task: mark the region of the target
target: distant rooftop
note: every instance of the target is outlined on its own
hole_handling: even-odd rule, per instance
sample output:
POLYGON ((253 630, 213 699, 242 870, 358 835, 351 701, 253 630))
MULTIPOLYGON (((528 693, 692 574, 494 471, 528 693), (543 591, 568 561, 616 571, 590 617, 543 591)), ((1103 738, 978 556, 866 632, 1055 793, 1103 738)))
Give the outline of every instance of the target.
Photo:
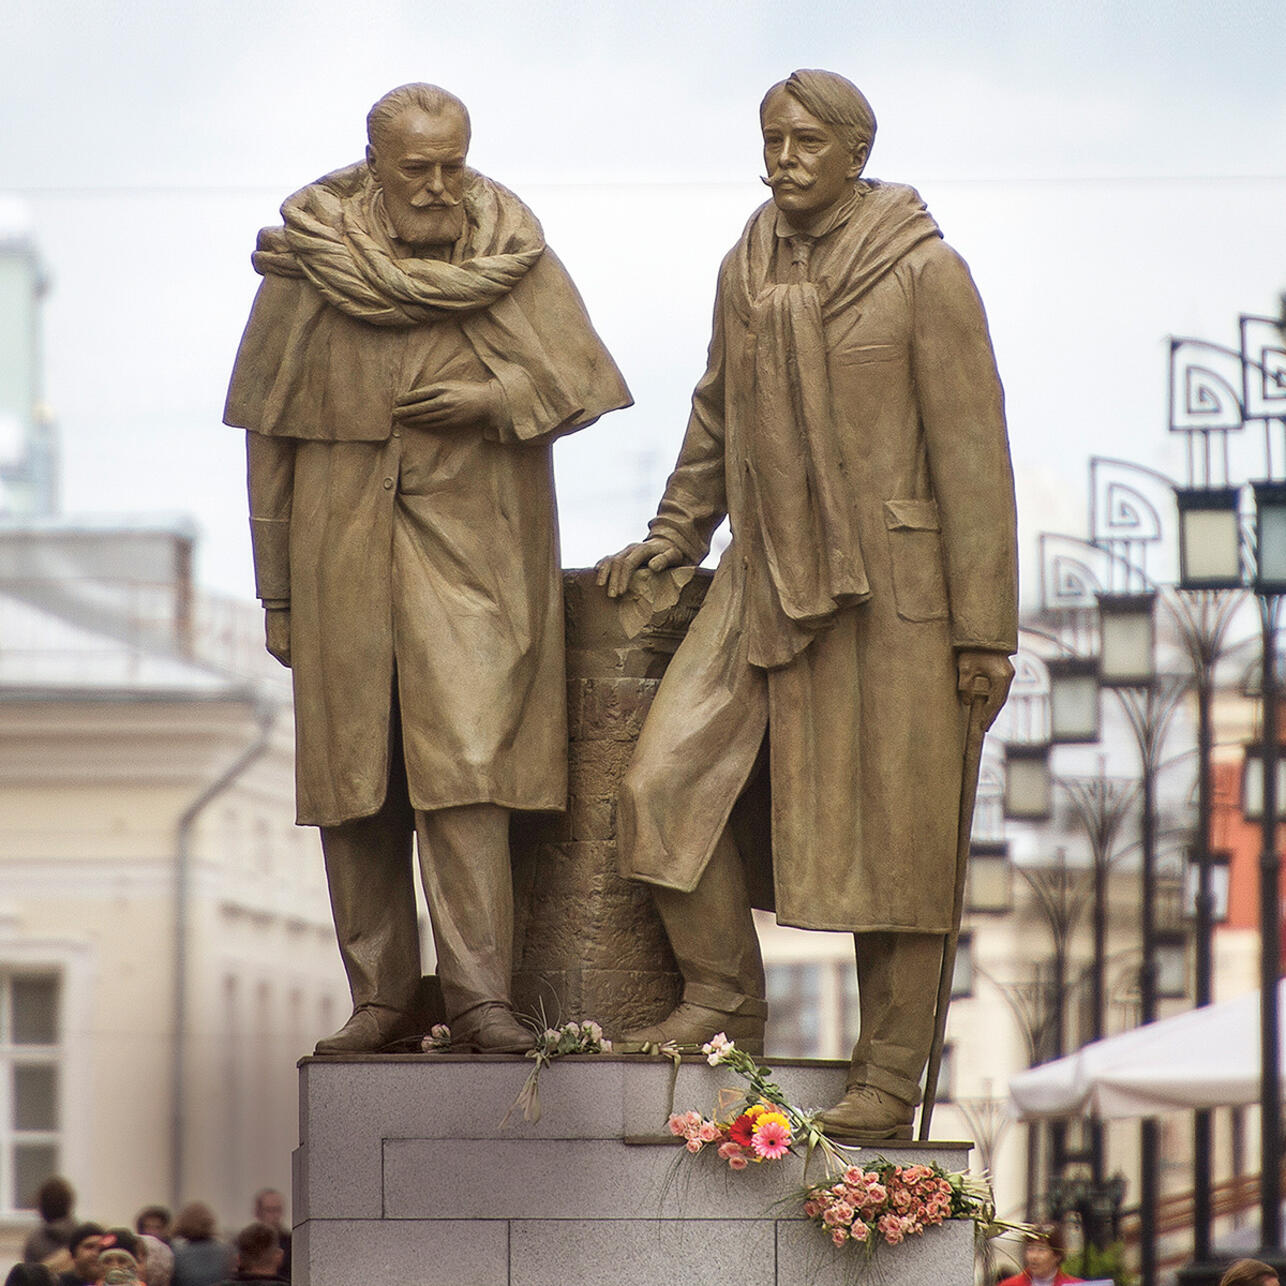
POLYGON ((4 644, 0 649, 0 700, 21 697, 95 696, 107 698, 153 696, 186 699, 227 699, 249 694, 247 683, 157 648, 154 639, 131 641, 101 631, 0 590, 0 618, 5 621, 4 644))

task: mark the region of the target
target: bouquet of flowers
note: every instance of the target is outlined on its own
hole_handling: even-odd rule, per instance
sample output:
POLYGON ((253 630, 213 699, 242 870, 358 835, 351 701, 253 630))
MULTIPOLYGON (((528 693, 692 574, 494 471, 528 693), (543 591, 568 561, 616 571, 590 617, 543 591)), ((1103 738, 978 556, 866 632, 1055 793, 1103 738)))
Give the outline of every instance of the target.
MULTIPOLYGON (((749 1083, 749 1093, 721 1091, 722 1108, 710 1119, 693 1110, 671 1113, 667 1123, 672 1134, 684 1140, 686 1152, 695 1155, 711 1147, 731 1170, 740 1171, 755 1163, 775 1162, 802 1149, 806 1172, 814 1153, 823 1156, 827 1177, 798 1190, 804 1213, 838 1247, 852 1242, 871 1254, 877 1244, 897 1245, 948 1219, 970 1219, 981 1237, 990 1237, 1008 1229, 1028 1233, 1026 1226, 998 1221, 987 1179, 948 1171, 936 1164, 899 1165, 882 1158, 857 1165, 854 1151, 829 1140, 818 1123, 819 1113, 807 1113, 790 1103, 765 1069, 721 1033, 700 1048, 712 1066, 726 1065, 749 1083)), ((659 1050, 677 1060, 684 1050, 674 1045, 659 1050)))

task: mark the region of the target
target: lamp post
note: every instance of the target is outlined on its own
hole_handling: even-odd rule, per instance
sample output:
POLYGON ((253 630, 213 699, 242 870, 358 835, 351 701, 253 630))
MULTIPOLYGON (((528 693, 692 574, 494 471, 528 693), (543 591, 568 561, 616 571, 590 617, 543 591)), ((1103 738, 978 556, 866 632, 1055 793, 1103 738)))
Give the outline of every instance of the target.
MULTIPOLYGON (((1277 846, 1280 689, 1277 660, 1277 636, 1281 594, 1286 591, 1286 483, 1274 458, 1273 425, 1286 430, 1286 352, 1276 319, 1243 315, 1239 320, 1240 347, 1235 349, 1195 339, 1171 338, 1169 428, 1187 437, 1187 485, 1175 490, 1180 523, 1180 587, 1189 592, 1237 590, 1248 582, 1258 602, 1261 628, 1262 782, 1260 877, 1261 994, 1261 1255, 1276 1262, 1281 1256, 1281 1120, 1277 988, 1280 965, 1280 859, 1277 846), (1263 475, 1246 487, 1229 479, 1230 439, 1255 421, 1263 422, 1263 475), (1249 490, 1254 532, 1248 539, 1243 515, 1249 490)), ((1198 889, 1198 998, 1209 997, 1211 884, 1208 793, 1199 798, 1198 889)), ((1195 1263, 1181 1276, 1184 1281, 1215 1281, 1214 1273, 1200 1271, 1210 1256, 1208 1204, 1196 1210, 1195 1263)), ((1209 1165, 1209 1125, 1198 1119, 1194 1141, 1195 1160, 1209 1165)), ((1202 739, 1209 738, 1208 711, 1200 708, 1202 739)))
MULTIPOLYGON (((1155 665, 1155 610, 1157 595, 1146 570, 1147 549, 1161 541, 1160 516, 1141 495, 1122 503, 1119 487, 1111 493, 1102 526, 1098 514, 1098 469, 1123 462, 1092 460, 1091 542, 1064 535, 1040 537, 1042 605, 1047 609, 1064 609, 1073 635, 1079 635, 1082 648, 1097 626, 1096 686, 1114 690, 1134 738, 1140 756, 1140 1017, 1143 1024, 1156 1020, 1158 1007, 1156 897, 1156 781, 1164 739, 1183 693, 1175 682, 1158 683, 1155 665)), ((1159 1194, 1160 1138, 1157 1120, 1148 1118, 1140 1124, 1140 1217, 1142 1278, 1145 1286, 1155 1286, 1157 1275, 1157 1210, 1159 1194)), ((1051 717, 1056 706, 1051 694, 1051 717)))

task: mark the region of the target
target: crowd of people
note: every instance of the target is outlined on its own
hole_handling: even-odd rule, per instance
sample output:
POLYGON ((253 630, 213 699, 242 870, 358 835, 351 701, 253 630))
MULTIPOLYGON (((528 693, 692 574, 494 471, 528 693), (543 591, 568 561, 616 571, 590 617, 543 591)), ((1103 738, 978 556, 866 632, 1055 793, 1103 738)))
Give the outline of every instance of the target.
POLYGON ((11 1268, 3 1286, 228 1286, 235 1283, 286 1284, 290 1282, 290 1231, 285 1225, 285 1200, 276 1189, 262 1189, 253 1200, 254 1219, 229 1241, 218 1235, 215 1213, 202 1201, 188 1203, 174 1217, 166 1206, 149 1205, 138 1212, 133 1228, 110 1226, 79 1219, 74 1212, 75 1194, 70 1184, 60 1176, 46 1180, 36 1196, 41 1222, 24 1243, 23 1260, 11 1268))

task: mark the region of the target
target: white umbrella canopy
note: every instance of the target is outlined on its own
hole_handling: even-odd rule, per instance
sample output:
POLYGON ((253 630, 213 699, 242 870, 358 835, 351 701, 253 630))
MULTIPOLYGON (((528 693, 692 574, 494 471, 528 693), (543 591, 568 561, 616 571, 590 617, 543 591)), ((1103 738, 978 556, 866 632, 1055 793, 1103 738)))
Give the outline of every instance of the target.
MULTIPOLYGON (((1021 1120, 1089 1115, 1101 1119, 1135 1118, 1191 1109, 1259 1103, 1260 1093, 1260 995, 1257 990, 1232 1000, 1196 1009, 1097 1041, 1066 1057, 1020 1073, 1009 1080, 1011 1099, 1021 1120)), ((1278 1012, 1286 1015, 1286 982, 1278 983, 1278 1012)), ((1281 1066, 1286 1067, 1286 1044, 1281 1044, 1281 1066)))

